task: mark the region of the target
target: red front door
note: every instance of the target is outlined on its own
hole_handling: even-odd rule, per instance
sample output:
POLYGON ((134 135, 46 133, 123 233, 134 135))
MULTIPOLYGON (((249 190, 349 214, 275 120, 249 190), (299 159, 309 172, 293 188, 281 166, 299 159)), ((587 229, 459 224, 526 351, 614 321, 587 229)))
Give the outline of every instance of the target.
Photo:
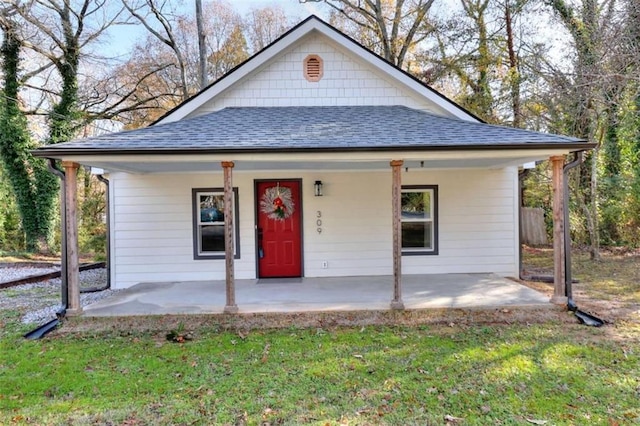
POLYGON ((281 277, 298 277, 302 276, 301 251, 301 207, 300 180, 256 181, 257 211, 258 278, 281 277))

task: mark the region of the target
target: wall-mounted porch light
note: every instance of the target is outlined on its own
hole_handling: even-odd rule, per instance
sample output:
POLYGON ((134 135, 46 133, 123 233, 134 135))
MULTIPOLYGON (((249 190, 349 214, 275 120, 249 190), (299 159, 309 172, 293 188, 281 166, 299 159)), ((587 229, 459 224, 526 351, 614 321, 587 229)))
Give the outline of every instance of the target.
POLYGON ((318 180, 314 182, 314 194, 316 197, 323 196, 323 194, 322 189, 323 185, 322 181, 318 180))

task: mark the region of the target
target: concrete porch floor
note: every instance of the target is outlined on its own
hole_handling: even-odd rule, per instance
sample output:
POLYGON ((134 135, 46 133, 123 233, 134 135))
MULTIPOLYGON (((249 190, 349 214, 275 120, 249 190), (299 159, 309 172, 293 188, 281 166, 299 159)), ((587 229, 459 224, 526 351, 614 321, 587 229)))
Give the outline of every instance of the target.
MULTIPOLYGON (((385 310, 389 308, 393 293, 393 278, 389 276, 357 276, 357 277, 242 280, 236 280, 236 301, 240 313, 281 313, 323 311, 385 310)), ((509 279, 490 274, 435 274, 403 276, 402 283, 403 300, 406 309, 492 307, 511 306, 549 305, 549 298, 540 293, 509 279)), ((85 308, 84 317, 110 316, 134 316, 138 315, 222 313, 225 303, 225 281, 189 281, 191 282, 140 283, 85 308)))

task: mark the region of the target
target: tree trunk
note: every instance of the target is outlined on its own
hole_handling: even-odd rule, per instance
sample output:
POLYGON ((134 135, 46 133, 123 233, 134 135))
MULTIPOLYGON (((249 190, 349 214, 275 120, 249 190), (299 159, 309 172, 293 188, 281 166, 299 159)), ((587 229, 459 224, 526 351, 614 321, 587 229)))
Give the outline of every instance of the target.
POLYGON ((520 95, 520 88, 521 80, 518 65, 518 58, 515 49, 513 30, 513 25, 511 11, 511 6, 507 0, 505 3, 505 23, 507 38, 507 45, 509 60, 509 81, 511 96, 511 102, 513 118, 512 127, 520 127, 522 118, 520 95))
POLYGON ((591 191, 591 219, 592 225, 590 229, 590 239, 591 243, 590 252, 590 260, 600 260, 600 253, 599 249, 600 247, 599 226, 598 207, 597 186, 598 182, 597 175, 597 168, 599 152, 599 147, 596 147, 593 151, 593 157, 591 167, 591 183, 590 187, 591 191))
POLYGON ((202 0, 195 0, 196 6, 196 21, 198 37, 199 61, 199 89, 202 90, 206 87, 208 83, 207 78, 207 72, 206 68, 207 60, 206 56, 205 33, 203 27, 202 4, 202 0))

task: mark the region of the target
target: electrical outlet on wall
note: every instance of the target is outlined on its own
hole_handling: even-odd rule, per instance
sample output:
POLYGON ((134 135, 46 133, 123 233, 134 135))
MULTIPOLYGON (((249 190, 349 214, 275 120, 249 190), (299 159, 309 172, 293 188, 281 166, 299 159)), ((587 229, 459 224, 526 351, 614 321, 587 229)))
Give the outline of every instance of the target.
POLYGON ((322 261, 322 269, 327 269, 328 267, 328 261, 322 261))

